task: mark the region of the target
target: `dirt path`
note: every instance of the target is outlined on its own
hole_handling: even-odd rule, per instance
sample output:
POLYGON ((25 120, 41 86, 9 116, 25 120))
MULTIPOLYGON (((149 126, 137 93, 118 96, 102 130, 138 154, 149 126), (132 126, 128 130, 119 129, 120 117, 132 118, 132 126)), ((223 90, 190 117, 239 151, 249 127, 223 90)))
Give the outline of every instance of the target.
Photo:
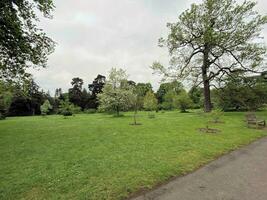
POLYGON ((131 200, 267 200, 267 136, 241 149, 224 156, 212 162, 206 166, 189 175, 175 179, 167 184, 162 186, 157 189, 133 199, 131 200))

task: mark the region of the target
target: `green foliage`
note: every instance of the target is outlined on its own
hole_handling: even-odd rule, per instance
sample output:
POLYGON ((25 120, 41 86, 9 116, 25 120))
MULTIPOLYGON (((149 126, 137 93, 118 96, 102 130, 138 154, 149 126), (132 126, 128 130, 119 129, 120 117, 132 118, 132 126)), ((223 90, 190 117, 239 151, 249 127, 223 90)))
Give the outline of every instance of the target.
POLYGON ((136 106, 137 110, 140 110, 144 108, 144 98, 147 93, 147 92, 152 91, 153 91, 152 89, 152 85, 149 83, 138 83, 134 88, 134 94, 137 95, 136 100, 136 106))
POLYGON ((45 116, 46 115, 47 115, 52 108, 51 104, 50 103, 47 99, 41 106, 40 108, 41 110, 41 115, 45 116))
POLYGON ((192 107, 196 109, 203 107, 203 89, 202 89, 199 87, 193 87, 189 90, 188 94, 190 98, 192 101, 192 107))
POLYGON ((0 22, 1 26, 0 37, 0 58, 1 56, 0 65, 0 79, 16 80, 20 80, 20 78, 28 78, 30 74, 26 73, 26 69, 33 66, 36 67, 46 67, 48 55, 53 52, 55 44, 41 29, 37 27, 38 19, 36 11, 41 11, 45 17, 51 17, 50 13, 54 8, 52 0, 36 0, 32 1, 28 0, 0 0, 0 22))
POLYGON ((174 103, 175 97, 178 95, 173 91, 168 91, 163 97, 163 101, 161 105, 161 108, 165 110, 173 110, 175 107, 174 103))
POLYGON ((258 14, 255 10, 256 2, 248 0, 239 4, 238 1, 226 0, 205 0, 199 4, 192 4, 190 9, 188 9, 180 15, 177 22, 166 24, 170 31, 166 39, 161 38, 158 44, 162 47, 168 47, 171 58, 169 66, 164 66, 157 62, 153 63, 152 68, 157 72, 161 73, 167 78, 171 78, 192 80, 195 85, 203 84, 204 88, 204 107, 206 112, 211 111, 210 88, 211 83, 220 83, 222 79, 230 75, 235 72, 243 72, 250 74, 261 70, 264 65, 266 50, 265 44, 261 36, 261 32, 264 26, 267 22, 267 16, 258 14))
POLYGON ((110 111, 115 112, 118 117, 120 111, 125 111, 129 109, 133 106, 135 97, 132 86, 129 85, 127 80, 127 76, 125 71, 121 69, 112 68, 109 75, 109 78, 103 89, 102 93, 98 93, 99 104, 100 102, 99 110, 102 111, 108 112, 110 111))
POLYGON ((87 93, 86 95, 86 90, 84 91, 82 91, 83 81, 81 78, 77 77, 75 78, 73 78, 71 83, 72 87, 72 88, 69 89, 69 101, 75 105, 75 106, 79 106, 81 107, 83 106, 83 102, 84 98, 87 98, 83 96, 85 95, 86 97, 87 93))
POLYGON ((12 101, 13 95, 11 86, 10 86, 7 84, 1 81, 0 82, 0 120, 5 119, 6 116, 12 101))
POLYGON ((144 109, 150 111, 155 111, 158 107, 158 101, 153 92, 152 91, 148 91, 145 96, 144 99, 144 109))
POLYGON ((139 83, 135 86, 134 91, 139 97, 146 97, 144 96, 148 93, 146 92, 152 91, 152 87, 151 83, 139 83))
POLYGON ((186 110, 192 106, 192 101, 188 95, 186 91, 182 91, 180 94, 174 97, 174 103, 175 107, 180 109, 181 112, 186 112, 186 110))
POLYGON ((214 91, 215 100, 217 106, 225 111, 234 110, 248 110, 252 111, 263 107, 265 106, 263 105, 267 103, 267 83, 266 83, 262 81, 257 81, 257 79, 251 78, 240 78, 237 77, 233 78, 229 78, 227 81, 226 85, 224 87, 214 91))
POLYGON ((75 104, 70 103, 68 99, 64 100, 63 102, 63 99, 60 103, 59 109, 59 113, 63 115, 64 116, 73 116, 71 115, 76 114, 80 113, 81 109, 80 107, 73 105, 75 104))
POLYGON ((164 101, 164 97, 165 97, 167 93, 171 92, 173 94, 178 94, 183 90, 183 86, 182 83, 181 83, 177 81, 171 81, 173 82, 162 83, 159 88, 157 92, 157 97, 159 101, 159 103, 163 103, 164 101))

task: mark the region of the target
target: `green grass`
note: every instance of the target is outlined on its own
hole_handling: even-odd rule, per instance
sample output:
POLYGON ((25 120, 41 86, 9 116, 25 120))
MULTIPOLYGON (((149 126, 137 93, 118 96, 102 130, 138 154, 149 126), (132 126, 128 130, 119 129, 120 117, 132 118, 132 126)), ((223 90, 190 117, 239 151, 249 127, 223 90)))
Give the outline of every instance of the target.
MULTIPOLYGON (((205 126, 206 118, 195 113, 187 113, 183 114, 176 112, 157 113, 155 119, 149 119, 146 113, 139 113, 139 121, 143 124, 139 126, 128 125, 132 122, 131 113, 126 113, 124 117, 116 118, 103 114, 79 115, 64 120, 62 116, 34 117, 24 117, 10 118, 0 122, 0 199, 93 199, 97 200, 106 199, 124 199, 130 194, 144 188, 150 188, 157 184, 165 181, 174 176, 178 176, 194 170, 200 166, 229 151, 251 142, 267 134, 267 131, 248 129, 243 121, 245 113, 226 113, 223 118, 224 124, 210 125, 222 131, 218 134, 201 134, 197 129, 205 126)), ((267 111, 257 114, 267 118, 267 111)))

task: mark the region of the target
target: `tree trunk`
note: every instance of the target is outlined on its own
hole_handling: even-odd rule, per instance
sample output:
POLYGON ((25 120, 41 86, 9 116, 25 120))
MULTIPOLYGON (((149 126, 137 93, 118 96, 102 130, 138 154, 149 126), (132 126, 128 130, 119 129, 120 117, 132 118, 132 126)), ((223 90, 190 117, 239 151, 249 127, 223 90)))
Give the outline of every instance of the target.
POLYGON ((211 101, 210 92, 210 88, 209 81, 204 81, 204 111, 207 112, 211 112, 212 108, 211 101))
POLYGON ((119 117, 119 107, 117 105, 116 110, 117 117, 119 117))
POLYGON ((205 45, 203 60, 202 73, 204 88, 204 92, 203 90, 204 96, 204 111, 207 112, 211 112, 212 108, 211 102, 210 91, 210 86, 209 79, 207 74, 207 70, 208 70, 210 64, 209 61, 209 50, 210 52, 208 45, 205 45))
POLYGON ((137 109, 135 109, 134 116, 134 125, 137 125, 136 117, 137 111, 137 109))

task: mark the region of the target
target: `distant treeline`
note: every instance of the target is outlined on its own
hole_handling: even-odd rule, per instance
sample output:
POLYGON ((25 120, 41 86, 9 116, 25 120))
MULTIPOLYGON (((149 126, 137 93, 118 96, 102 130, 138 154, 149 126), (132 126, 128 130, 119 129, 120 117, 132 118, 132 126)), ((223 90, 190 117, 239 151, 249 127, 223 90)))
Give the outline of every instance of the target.
MULTIPOLYGON (((47 99, 51 105, 51 109, 49 110, 49 114, 58 114, 60 111, 60 105, 62 101, 67 101, 74 105, 79 112, 96 112, 99 106, 97 95, 102 92, 102 90, 106 82, 106 77, 102 75, 98 75, 88 87, 84 87, 84 81, 78 77, 72 79, 71 84, 72 86, 66 93, 60 88, 55 89, 55 94, 51 95, 49 92, 45 92, 35 83, 33 79, 28 80, 19 85, 13 85, 11 86, 4 82, 0 82, 0 90, 2 90, 0 97, 0 112, 5 114, 7 116, 20 116, 41 115, 41 106, 47 99), (8 104, 8 98, 10 98, 10 102, 8 104)), ((213 107, 219 108, 224 111, 251 110, 256 110, 264 106, 267 102, 267 84, 266 80, 260 76, 256 77, 244 78, 228 78, 223 86, 219 87, 214 87, 211 91, 213 107)), ((153 91, 151 83, 137 83, 129 80, 128 84, 134 87, 134 90, 139 98, 140 110, 144 110, 144 98, 148 92, 153 92, 158 101, 158 105, 157 110, 172 110, 177 109, 175 102, 175 98, 182 93, 186 95, 186 104, 190 108, 194 109, 203 107, 203 89, 200 87, 192 87, 188 92, 180 82, 174 81, 160 84, 160 86, 157 91, 153 91)))

